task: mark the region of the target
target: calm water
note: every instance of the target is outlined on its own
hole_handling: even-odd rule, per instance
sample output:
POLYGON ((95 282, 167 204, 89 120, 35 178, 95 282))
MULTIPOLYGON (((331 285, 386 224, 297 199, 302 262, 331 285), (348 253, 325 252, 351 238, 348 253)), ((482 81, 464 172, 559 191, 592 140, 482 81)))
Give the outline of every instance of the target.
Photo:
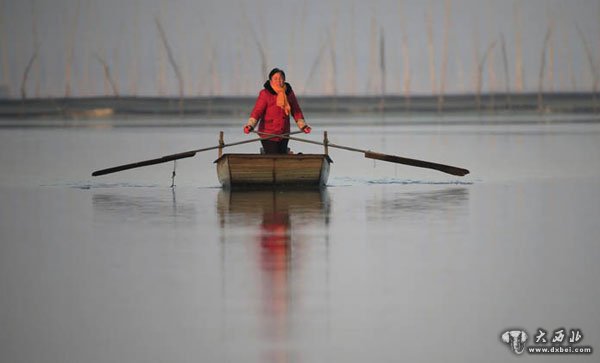
MULTIPOLYGON (((597 362, 600 345, 600 319, 597 308, 600 295, 600 124, 507 124, 436 126, 396 126, 392 118, 366 127, 368 120, 352 120, 350 127, 334 126, 344 120, 315 120, 311 139, 319 140, 325 127, 334 143, 470 168, 470 176, 459 178, 432 171, 365 159, 361 154, 332 149, 331 181, 325 190, 308 192, 226 192, 219 188, 214 165, 216 150, 177 162, 176 188, 170 189, 172 163, 91 179, 92 170, 214 145, 222 129, 228 142, 246 139, 239 127, 108 127, 100 122, 93 128, 2 128, 0 136, 0 362, 398 362, 506 362, 515 356, 499 338, 506 329, 525 329, 533 339, 539 327, 547 331, 579 329, 584 336, 579 345, 592 345, 593 355, 527 356, 526 360, 597 362)), ((321 152, 318 146, 292 143, 295 151, 321 152)), ((255 152, 257 143, 229 149, 233 152, 255 152)))

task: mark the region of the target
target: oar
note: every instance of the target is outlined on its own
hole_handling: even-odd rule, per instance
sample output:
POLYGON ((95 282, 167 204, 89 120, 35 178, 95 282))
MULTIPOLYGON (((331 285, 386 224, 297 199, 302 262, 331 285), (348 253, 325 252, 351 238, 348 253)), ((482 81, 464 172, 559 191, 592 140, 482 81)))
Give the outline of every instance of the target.
POLYGON ((303 131, 296 131, 291 133, 279 135, 268 135, 268 137, 257 138, 243 141, 226 144, 204 148, 165 156, 158 158, 122 165, 100 170, 94 171, 91 176, 99 176, 117 172, 131 169, 163 163, 176 160, 195 156, 196 153, 206 151, 238 145, 249 143, 262 140, 266 140, 277 137, 287 137, 294 134, 300 133, 303 131))
MULTIPOLYGON (((469 170, 462 168, 426 161, 379 153, 368 150, 364 150, 346 146, 327 143, 327 146, 351 151, 363 153, 366 158, 376 159, 391 162, 412 166, 432 169, 453 175, 462 176, 469 174, 469 170)), ((283 137, 292 140, 324 146, 325 144, 320 142, 282 135, 275 135, 267 133, 254 131, 258 134, 271 137, 283 137)))

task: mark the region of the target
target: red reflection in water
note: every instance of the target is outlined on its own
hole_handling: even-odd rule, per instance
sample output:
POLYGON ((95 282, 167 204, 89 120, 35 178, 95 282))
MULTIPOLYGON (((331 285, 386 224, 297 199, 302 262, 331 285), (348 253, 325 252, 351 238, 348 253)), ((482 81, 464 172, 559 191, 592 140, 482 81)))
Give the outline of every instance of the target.
MULTIPOLYGON (((261 226, 260 241, 260 263, 262 279, 265 322, 266 335, 274 342, 283 342, 287 340, 288 330, 288 319, 290 311, 290 295, 291 289, 290 284, 291 262, 291 239, 290 218, 287 211, 277 211, 272 213, 264 212, 261 226)), ((281 354, 268 354, 273 357, 279 357, 275 362, 280 362, 281 354)))
MULTIPOLYGON (((298 217, 311 222, 318 220, 322 214, 325 204, 322 190, 281 191, 266 191, 221 191, 217 204, 223 228, 229 223, 239 223, 245 227, 249 223, 253 225, 259 220, 259 228, 254 240, 255 246, 256 265, 260 278, 260 291, 261 339, 264 346, 261 359, 266 362, 280 362, 298 361, 299 357, 291 350, 290 343, 294 339, 290 336, 293 330, 293 310, 298 307, 302 295, 294 289, 301 283, 295 273, 302 263, 299 259, 304 253, 297 253, 302 247, 302 232, 293 237, 292 219, 298 217)), ((327 224, 327 218, 323 219, 327 224)))

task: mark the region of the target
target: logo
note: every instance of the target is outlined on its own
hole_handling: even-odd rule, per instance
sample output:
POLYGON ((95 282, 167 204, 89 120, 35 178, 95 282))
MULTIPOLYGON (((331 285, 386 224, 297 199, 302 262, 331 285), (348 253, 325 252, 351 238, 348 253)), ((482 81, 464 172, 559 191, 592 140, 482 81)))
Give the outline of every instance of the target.
POLYGON ((515 354, 519 355, 524 352, 528 336, 527 332, 523 330, 511 330, 504 332, 501 336, 502 341, 506 344, 508 344, 510 348, 515 354))
POLYGON ((579 329, 566 329, 561 327, 556 329, 550 333, 547 329, 538 328, 535 335, 531 337, 533 345, 527 347, 529 336, 527 331, 521 328, 505 330, 500 336, 501 341, 508 346, 511 351, 517 355, 522 355, 525 351, 530 354, 593 354, 593 347, 579 344, 584 338, 583 332, 579 329))

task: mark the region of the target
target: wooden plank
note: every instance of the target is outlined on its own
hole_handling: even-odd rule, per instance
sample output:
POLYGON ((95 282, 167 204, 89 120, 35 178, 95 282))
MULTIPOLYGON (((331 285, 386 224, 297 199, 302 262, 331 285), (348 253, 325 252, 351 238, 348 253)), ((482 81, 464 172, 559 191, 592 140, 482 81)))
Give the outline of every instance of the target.
POLYGON ((273 160, 269 158, 244 158, 230 157, 229 161, 231 176, 231 183, 234 184, 242 183, 251 184, 271 184, 274 182, 273 177, 273 160))
POLYGON ((276 159, 276 164, 275 168, 276 172, 276 182, 286 183, 295 182, 307 182, 318 183, 319 179, 322 161, 322 158, 316 158, 291 159, 276 159))

